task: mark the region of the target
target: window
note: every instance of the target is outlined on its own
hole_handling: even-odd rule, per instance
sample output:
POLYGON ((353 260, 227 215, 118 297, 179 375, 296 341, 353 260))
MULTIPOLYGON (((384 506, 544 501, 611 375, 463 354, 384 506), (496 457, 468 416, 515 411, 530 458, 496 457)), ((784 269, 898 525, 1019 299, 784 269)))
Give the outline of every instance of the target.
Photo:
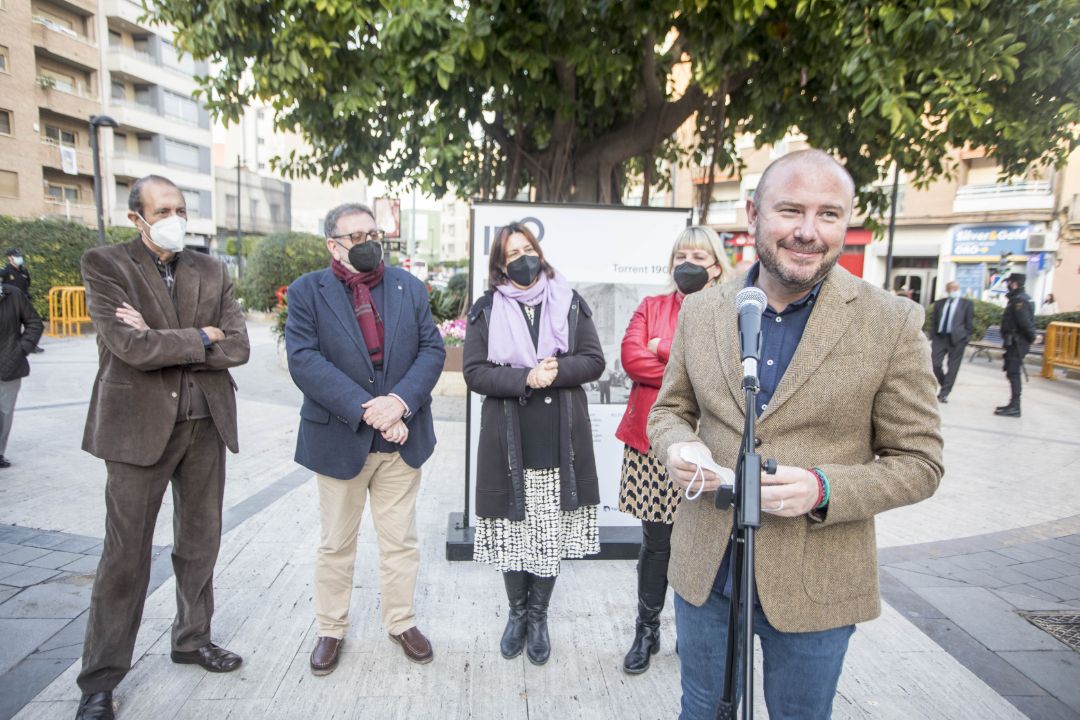
POLYGON ((10 171, 0 170, 0 196, 12 198, 16 198, 19 196, 18 189, 18 177, 17 173, 10 171))
POLYGON ((52 81, 52 86, 64 92, 76 94, 76 81, 73 76, 45 68, 40 71, 41 76, 52 81))
POLYGON ((116 208, 127 208, 131 187, 130 184, 125 182, 116 182, 116 208))
POLYGON ((195 62, 191 56, 177 51, 175 47, 163 41, 160 45, 160 49, 163 63, 168 66, 189 75, 194 75, 196 71, 195 62))
POLYGON ((9 49, 5 46, 0 46, 0 72, 8 73, 10 72, 9 65, 9 49))
POLYGON ((138 153, 140 157, 156 159, 153 136, 141 135, 137 137, 138 153))
POLYGON ((281 222, 281 205, 274 203, 270 203, 269 207, 271 219, 274 224, 277 224, 281 222))
POLYGON ((152 55, 150 48, 150 40, 149 36, 135 36, 133 39, 133 47, 135 52, 147 55, 152 55))
POLYGON ((257 219, 258 215, 258 199, 249 199, 249 205, 250 217, 253 223, 257 219))
POLYGON ((172 92, 167 91, 163 93, 164 107, 164 111, 166 115, 192 124, 197 125, 199 121, 199 106, 191 99, 172 92))
POLYGON ((46 181, 45 197, 53 202, 63 204, 67 202, 78 204, 80 196, 80 188, 75 185, 66 185, 50 181, 46 181))
POLYGON ((111 80, 111 98, 114 100, 123 101, 127 101, 127 92, 125 83, 117 80, 111 80))
POLYGON ((134 85, 134 98, 136 103, 153 108, 155 107, 155 104, 153 94, 153 86, 147 85, 134 85))
POLYGON ((119 49, 122 45, 122 35, 120 32, 110 29, 108 32, 108 41, 110 49, 119 49))
POLYGON ((50 144, 59 145, 67 147, 74 147, 77 145, 78 137, 77 133, 56 126, 46 125, 45 130, 44 137, 50 144))
POLYGON ((226 194, 225 201, 226 199, 226 216, 230 218, 235 217, 237 213, 237 196, 226 194))
POLYGON ((164 160, 166 165, 195 170, 200 170, 200 147, 180 142, 170 139, 166 139, 164 146, 165 152, 164 160))
POLYGON ((34 21, 54 31, 72 36, 76 36, 75 28, 73 23, 70 19, 39 9, 38 14, 34 16, 34 21))
POLYGON ((127 135, 124 133, 114 131, 113 136, 113 150, 115 156, 122 157, 127 155, 127 135))
POLYGON ((8 110, 0 110, 0 134, 5 135, 13 135, 13 121, 12 112, 8 110))
POLYGON ((188 218, 195 218, 201 216, 201 194, 196 190, 190 190, 182 189, 181 191, 185 200, 188 218))

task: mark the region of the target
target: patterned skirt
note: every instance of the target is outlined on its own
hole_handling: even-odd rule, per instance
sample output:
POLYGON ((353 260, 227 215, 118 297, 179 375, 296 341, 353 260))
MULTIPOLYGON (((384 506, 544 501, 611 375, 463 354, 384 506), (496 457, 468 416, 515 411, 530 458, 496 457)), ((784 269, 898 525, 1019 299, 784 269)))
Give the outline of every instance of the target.
POLYGON ((627 445, 624 448, 619 497, 619 510, 644 521, 672 524, 681 495, 680 491, 667 477, 663 463, 651 454, 644 454, 627 445))
POLYGON ((600 551, 596 506, 584 506, 572 511, 562 511, 560 505, 560 486, 559 469, 524 469, 525 493, 525 520, 513 521, 503 518, 478 518, 474 542, 474 561, 494 565, 501 571, 524 571, 538 576, 553 577, 559 574, 561 559, 580 558, 600 551))

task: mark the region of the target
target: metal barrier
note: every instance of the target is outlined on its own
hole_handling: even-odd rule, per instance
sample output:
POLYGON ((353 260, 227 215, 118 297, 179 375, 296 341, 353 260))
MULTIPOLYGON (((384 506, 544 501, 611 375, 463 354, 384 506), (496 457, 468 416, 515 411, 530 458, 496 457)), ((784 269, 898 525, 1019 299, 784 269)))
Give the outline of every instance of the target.
POLYGON ((1045 347, 1041 374, 1045 379, 1054 379, 1054 367, 1063 368, 1080 371, 1080 323, 1053 322, 1048 325, 1045 336, 1045 347))
POLYGON ((67 337, 73 335, 81 335, 81 324, 91 322, 86 303, 84 286, 58 286, 50 289, 48 297, 49 311, 49 328, 47 335, 51 337, 67 337))

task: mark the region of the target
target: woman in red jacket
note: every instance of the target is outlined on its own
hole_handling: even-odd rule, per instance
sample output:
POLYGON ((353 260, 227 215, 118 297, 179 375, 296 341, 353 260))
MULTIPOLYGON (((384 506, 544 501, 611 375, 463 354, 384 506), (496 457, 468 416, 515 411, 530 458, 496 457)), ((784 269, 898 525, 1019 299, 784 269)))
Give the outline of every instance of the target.
POLYGON ((670 293, 645 298, 633 315, 622 342, 621 357, 623 367, 633 383, 625 413, 615 436, 625 443, 620 490, 620 510, 642 520, 643 539, 638 566, 638 615, 634 642, 624 661, 624 671, 636 675, 648 669, 651 656, 659 651, 659 617, 665 602, 671 531, 679 496, 676 487, 668 481, 662 461, 651 454, 646 431, 647 417, 657 397, 668 358, 680 308, 685 295, 731 278, 732 270, 717 234, 706 226, 691 226, 681 233, 672 248, 669 264, 673 285, 670 293))

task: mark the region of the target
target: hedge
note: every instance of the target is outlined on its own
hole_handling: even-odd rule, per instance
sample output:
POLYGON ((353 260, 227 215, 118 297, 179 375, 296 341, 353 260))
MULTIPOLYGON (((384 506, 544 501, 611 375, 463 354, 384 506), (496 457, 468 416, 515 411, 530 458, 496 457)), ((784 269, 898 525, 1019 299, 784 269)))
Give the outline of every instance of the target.
POLYGON ((281 286, 288 285, 305 273, 327 267, 330 260, 324 238, 309 233, 290 233, 272 234, 253 243, 244 265, 243 276, 238 288, 238 294, 243 299, 245 308, 264 311, 274 308, 277 303, 276 292, 281 286))
MULTIPOLYGON (((50 287, 82 285, 80 262, 82 254, 97 243, 97 230, 75 223, 55 220, 38 220, 22 221, 6 216, 0 216, 0 252, 12 247, 18 248, 23 252, 26 267, 30 274, 31 282, 30 290, 34 307, 43 319, 48 319, 48 295, 50 287)), ((0 262, 6 264, 6 258, 1 258, 0 262)))

